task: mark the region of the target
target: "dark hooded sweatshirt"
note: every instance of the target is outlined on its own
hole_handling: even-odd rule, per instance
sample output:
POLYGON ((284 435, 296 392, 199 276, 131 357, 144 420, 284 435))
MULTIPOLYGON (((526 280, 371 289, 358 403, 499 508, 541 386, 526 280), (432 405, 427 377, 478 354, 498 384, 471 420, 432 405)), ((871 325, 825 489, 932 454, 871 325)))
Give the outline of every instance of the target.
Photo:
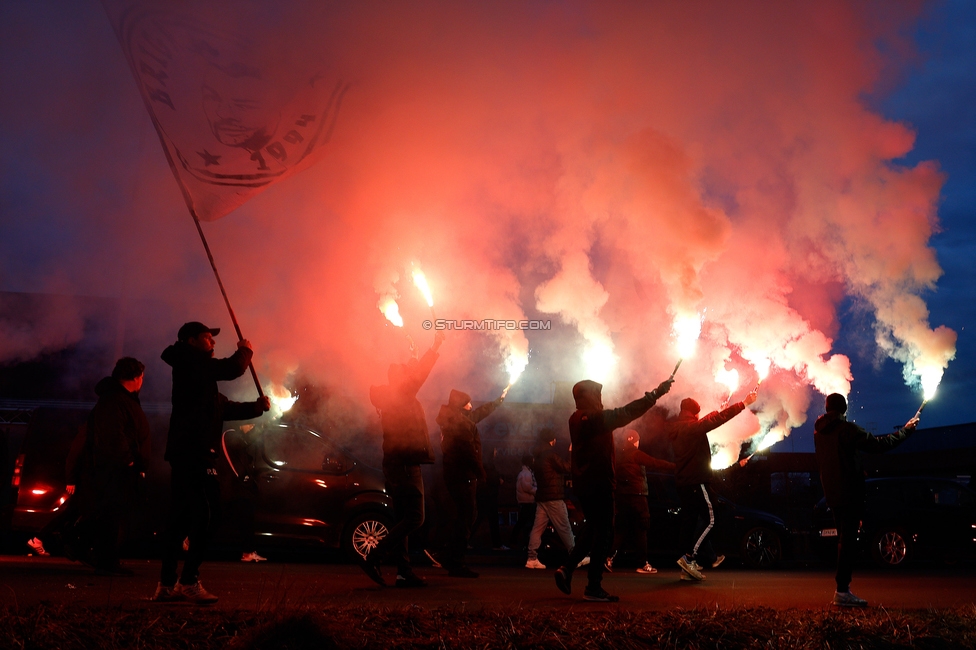
POLYGON ((616 493, 620 495, 648 495, 646 468, 659 472, 674 472, 675 464, 664 460, 658 459, 649 455, 628 443, 616 458, 616 470, 617 486, 616 493))
POLYGON ((224 421, 241 420, 259 417, 263 412, 258 402, 241 403, 230 401, 218 391, 217 382, 236 379, 245 373, 252 355, 251 349, 239 348, 232 356, 222 359, 215 358, 208 352, 195 348, 184 342, 178 342, 164 349, 161 358, 173 368, 172 411, 166 449, 164 458, 172 464, 202 468, 213 468, 224 421))
POLYGON ((95 387, 98 400, 88 419, 88 435, 92 435, 91 444, 93 469, 97 474, 124 470, 130 467, 136 473, 145 471, 149 463, 151 438, 150 427, 140 403, 138 394, 127 391, 118 380, 105 376, 95 387))
POLYGON ((484 404, 467 412, 463 407, 470 402, 470 396, 460 391, 452 390, 449 397, 449 403, 441 406, 436 421, 441 430, 444 476, 446 484, 463 483, 473 480, 485 481, 486 477, 482 462, 482 446, 477 424, 493 412, 502 402, 501 398, 484 404))
POLYGON ((571 475, 571 467, 559 455, 554 447, 544 442, 538 445, 534 454, 534 471, 537 481, 537 488, 535 499, 537 503, 552 501, 563 500, 565 496, 565 483, 567 475, 571 475))
POLYGON ((421 358, 399 367, 401 373, 396 377, 390 376, 391 384, 370 387, 370 402, 380 411, 383 440, 384 464, 430 464, 434 461, 424 409, 416 396, 429 375, 439 355, 434 350, 428 350, 421 358))
POLYGON ((615 487, 613 431, 640 417, 655 404, 658 397, 655 391, 649 392, 643 397, 616 409, 602 409, 600 401, 600 383, 586 381, 582 386, 576 400, 577 409, 569 419, 569 427, 572 444, 571 461, 574 492, 581 495, 613 491, 615 487))
POLYGON ((711 450, 707 435, 711 431, 726 423, 745 409, 745 403, 739 402, 728 407, 720 412, 713 412, 699 419, 697 414, 682 410, 676 419, 669 423, 669 436, 675 456, 675 479, 677 487, 684 487, 695 485, 711 483, 713 473, 711 467, 711 450))
POLYGON ((815 424, 815 449, 827 505, 831 508, 857 506, 863 506, 865 495, 865 479, 859 451, 879 453, 893 449, 911 436, 915 429, 903 428, 892 434, 875 436, 853 423, 847 421, 843 414, 831 411, 819 417, 815 424))

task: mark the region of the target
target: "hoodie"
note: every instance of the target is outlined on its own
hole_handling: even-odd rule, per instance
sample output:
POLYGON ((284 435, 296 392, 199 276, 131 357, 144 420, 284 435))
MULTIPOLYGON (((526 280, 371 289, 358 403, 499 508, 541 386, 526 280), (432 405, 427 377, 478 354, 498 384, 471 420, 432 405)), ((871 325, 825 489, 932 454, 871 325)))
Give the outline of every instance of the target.
POLYGON ((461 391, 451 390, 448 404, 442 405, 436 420, 441 430, 444 479, 448 484, 468 482, 472 480, 485 481, 486 475, 482 463, 482 446, 477 424, 493 412, 502 402, 501 398, 486 403, 473 410, 465 410, 464 406, 470 402, 470 397, 461 391))
POLYGON ((105 377, 97 383, 95 390, 98 400, 89 417, 87 435, 91 436, 91 448, 93 468, 97 474, 120 471, 130 467, 136 472, 145 472, 149 462, 151 438, 149 423, 139 401, 138 393, 130 393, 113 377, 105 377))
POLYGON ((615 487, 613 431, 640 417, 655 404, 659 396, 657 390, 645 393, 645 396, 617 409, 603 409, 601 395, 602 385, 596 382, 585 380, 574 385, 573 392, 577 408, 569 420, 570 435, 572 443, 571 462, 574 491, 579 495, 613 491, 615 487))
POLYGON ((745 409, 745 403, 739 402, 728 407, 720 412, 712 412, 699 420, 696 412, 682 409, 678 417, 670 422, 668 431, 675 458, 675 479, 677 487, 684 487, 708 483, 712 480, 711 457, 711 450, 707 434, 733 418, 745 409))
POLYGON ((875 436, 853 423, 847 421, 844 415, 835 411, 829 411, 816 420, 814 438, 816 455, 827 505, 832 508, 843 507, 862 507, 865 495, 865 479, 859 451, 871 453, 881 453, 897 447, 914 433, 914 429, 902 428, 895 433, 879 436, 875 436))
POLYGON ((203 468, 213 468, 224 420, 252 419, 264 413, 258 402, 242 403, 230 401, 218 391, 217 382, 236 379, 245 373, 253 352, 246 348, 239 348, 232 356, 222 359, 214 358, 211 353, 193 347, 187 343, 180 341, 166 348, 160 357, 172 368, 173 385, 172 392, 172 412, 164 458, 172 464, 187 465, 203 468))

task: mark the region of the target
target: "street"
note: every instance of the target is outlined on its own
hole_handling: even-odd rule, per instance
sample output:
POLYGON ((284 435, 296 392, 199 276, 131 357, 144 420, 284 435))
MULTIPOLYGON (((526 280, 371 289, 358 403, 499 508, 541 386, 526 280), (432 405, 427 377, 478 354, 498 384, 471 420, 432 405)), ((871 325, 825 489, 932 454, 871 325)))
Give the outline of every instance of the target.
MULTIPOLYGON (((754 607, 815 610, 827 608, 833 593, 833 571, 826 569, 795 569, 768 571, 748 571, 733 567, 709 570, 705 583, 680 582, 678 567, 659 567, 659 574, 646 576, 625 569, 604 576, 604 588, 620 597, 620 603, 591 603, 581 600, 586 578, 584 570, 575 572, 572 597, 556 590, 552 571, 493 566, 473 566, 482 576, 476 579, 450 578, 441 568, 421 567, 416 571, 430 582, 428 588, 407 590, 375 585, 355 565, 343 564, 281 563, 243 564, 239 562, 215 561, 203 564, 200 581, 221 599, 215 608, 261 611, 283 607, 318 607, 361 605, 392 607, 415 604, 426 608, 453 607, 498 609, 515 607, 533 609, 580 607, 637 611, 661 611, 671 609, 754 607)), ((44 603, 69 606, 186 607, 190 605, 156 605, 149 601, 158 580, 159 561, 129 560, 124 564, 135 571, 135 577, 117 578, 98 577, 88 568, 61 558, 13 556, 0 556, 0 606, 24 607, 44 603)), ((852 590, 876 608, 896 609, 972 607, 976 602, 972 565, 935 567, 894 572, 865 568, 855 572, 852 590)), ((388 583, 393 583, 394 567, 383 567, 388 583)))

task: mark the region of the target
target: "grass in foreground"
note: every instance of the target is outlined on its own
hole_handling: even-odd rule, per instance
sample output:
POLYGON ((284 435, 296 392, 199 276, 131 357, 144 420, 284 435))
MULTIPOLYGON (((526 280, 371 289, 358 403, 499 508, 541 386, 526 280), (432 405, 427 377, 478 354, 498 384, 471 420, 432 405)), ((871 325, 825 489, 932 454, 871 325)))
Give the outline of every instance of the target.
POLYGON ((825 649, 858 648, 976 648, 976 609, 944 610, 779 611, 767 608, 673 611, 645 613, 573 610, 486 610, 354 607, 323 610, 300 608, 261 613, 245 611, 227 612, 202 608, 154 609, 38 607, 0 609, 0 648, 116 649, 225 648, 241 650, 351 648, 640 648, 723 649, 754 648, 825 649))

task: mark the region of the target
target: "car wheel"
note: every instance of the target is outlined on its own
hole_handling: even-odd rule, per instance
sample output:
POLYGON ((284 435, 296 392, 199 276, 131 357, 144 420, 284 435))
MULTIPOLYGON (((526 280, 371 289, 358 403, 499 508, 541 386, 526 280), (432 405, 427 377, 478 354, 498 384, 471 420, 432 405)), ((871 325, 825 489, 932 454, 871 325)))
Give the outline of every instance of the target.
POLYGON ((906 565, 913 556, 911 539, 902 528, 884 528, 875 534, 872 545, 872 552, 876 561, 882 566, 893 568, 906 565))
POLYGON ((350 520, 346 525, 343 537, 343 547, 351 559, 356 560, 363 558, 384 538, 389 534, 390 523, 384 516, 372 513, 366 513, 357 516, 350 520))
POLYGON ((748 566, 752 568, 765 569, 776 565, 782 558, 782 545, 779 534, 767 527, 756 527, 751 529, 743 536, 740 546, 740 559, 748 566))

